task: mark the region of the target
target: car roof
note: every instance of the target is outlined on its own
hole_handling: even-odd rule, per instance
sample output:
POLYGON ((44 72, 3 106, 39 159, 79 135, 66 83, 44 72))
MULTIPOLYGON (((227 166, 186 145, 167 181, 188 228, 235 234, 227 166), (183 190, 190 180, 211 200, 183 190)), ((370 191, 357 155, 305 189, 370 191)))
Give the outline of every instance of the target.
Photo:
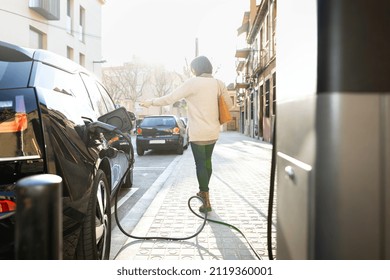
POLYGON ((20 47, 6 42, 0 41, 0 60, 3 61, 10 61, 19 62, 28 61, 32 61, 33 59, 34 50, 29 49, 20 47))
POLYGON ((71 73, 80 72, 84 72, 89 73, 87 70, 78 64, 62 56, 52 52, 45 50, 39 49, 35 49, 27 48, 19 46, 2 41, 0 41, 0 61, 11 61, 15 62, 30 61, 39 61, 44 63, 66 71, 71 73))
POLYGON ((143 117, 145 118, 149 118, 164 117, 170 117, 177 118, 177 116, 173 115, 150 115, 148 116, 143 117))

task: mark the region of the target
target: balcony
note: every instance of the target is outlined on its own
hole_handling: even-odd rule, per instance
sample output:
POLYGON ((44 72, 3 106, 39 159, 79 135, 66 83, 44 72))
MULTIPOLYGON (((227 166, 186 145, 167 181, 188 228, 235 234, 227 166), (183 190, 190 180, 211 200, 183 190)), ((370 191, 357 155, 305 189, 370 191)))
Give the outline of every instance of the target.
POLYGON ((243 48, 245 49, 240 49, 236 50, 236 52, 235 57, 238 58, 244 58, 244 59, 248 58, 249 54, 250 54, 251 50, 250 48, 243 48))
POLYGON ((238 82, 236 83, 235 84, 235 89, 237 90, 244 89, 248 89, 250 87, 250 83, 242 82, 238 82))
POLYGON ((60 0, 29 0, 29 8, 30 8, 48 20, 59 20, 60 18, 60 0))

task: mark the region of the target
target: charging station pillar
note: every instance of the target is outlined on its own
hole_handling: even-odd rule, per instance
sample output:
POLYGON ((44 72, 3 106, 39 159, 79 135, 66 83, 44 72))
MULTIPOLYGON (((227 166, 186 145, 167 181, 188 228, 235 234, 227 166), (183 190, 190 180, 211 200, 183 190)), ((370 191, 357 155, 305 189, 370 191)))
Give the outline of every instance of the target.
POLYGON ((390 259, 390 71, 390 1, 342 0, 278 0, 278 35, 277 63, 278 67, 277 134, 277 259, 390 259))
POLYGON ((34 175, 17 181, 16 190, 17 207, 16 214, 15 241, 15 251, 16 259, 29 260, 62 260, 62 204, 61 200, 62 194, 62 178, 56 175, 48 174, 34 175))

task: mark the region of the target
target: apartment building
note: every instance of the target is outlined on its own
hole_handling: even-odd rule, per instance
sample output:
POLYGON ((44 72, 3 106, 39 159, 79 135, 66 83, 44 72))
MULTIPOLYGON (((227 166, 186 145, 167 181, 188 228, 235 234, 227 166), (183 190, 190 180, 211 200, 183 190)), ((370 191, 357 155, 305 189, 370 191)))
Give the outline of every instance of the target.
POLYGON ((277 0, 250 0, 250 10, 243 15, 242 25, 238 29, 238 39, 241 43, 240 48, 238 48, 235 55, 237 59, 236 67, 237 75, 235 86, 238 100, 240 105, 240 131, 245 134, 268 142, 272 142, 272 135, 276 111, 276 30, 277 0))
POLYGON ((101 56, 102 42, 101 34, 102 28, 102 7, 106 0, 18 0, 2 0, 0 3, 0 40, 25 47, 46 49, 68 58, 80 64, 96 74, 100 77, 100 71, 103 61, 101 56))

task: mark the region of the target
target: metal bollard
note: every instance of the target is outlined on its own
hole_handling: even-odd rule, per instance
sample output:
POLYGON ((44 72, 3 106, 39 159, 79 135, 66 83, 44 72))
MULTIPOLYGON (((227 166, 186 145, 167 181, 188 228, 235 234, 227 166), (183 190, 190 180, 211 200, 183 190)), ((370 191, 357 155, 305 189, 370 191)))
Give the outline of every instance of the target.
POLYGON ((48 174, 35 175, 21 179, 17 182, 16 189, 16 197, 17 201, 15 235, 15 258, 21 260, 58 260, 62 259, 62 203, 61 199, 62 195, 62 178, 56 175, 48 174))

